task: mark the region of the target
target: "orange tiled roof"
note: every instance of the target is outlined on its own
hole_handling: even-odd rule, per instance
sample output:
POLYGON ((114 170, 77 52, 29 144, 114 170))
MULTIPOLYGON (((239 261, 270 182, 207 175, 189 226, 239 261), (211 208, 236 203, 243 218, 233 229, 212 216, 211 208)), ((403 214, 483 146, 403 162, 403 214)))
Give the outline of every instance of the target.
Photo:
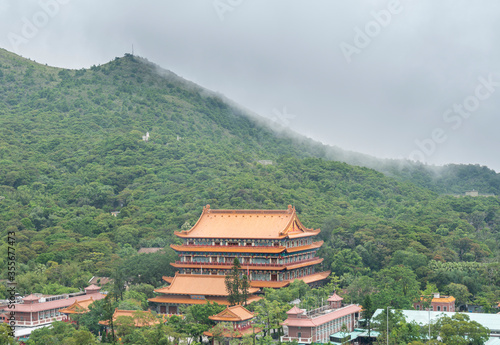
POLYGON ((315 282, 328 278, 329 274, 330 276, 331 271, 323 271, 325 272, 321 272, 310 275, 304 277, 298 278, 308 284, 311 283, 315 282))
POLYGON ((323 245, 324 241, 318 241, 313 243, 309 245, 295 247, 287 248, 286 251, 290 253, 300 251, 319 248, 323 245))
POLYGON ((455 298, 452 296, 444 296, 439 298, 434 298, 433 297, 432 302, 439 303, 455 302, 455 298))
POLYGON ((194 238, 218 238, 241 239, 279 239, 288 237, 293 238, 312 236, 316 235, 321 231, 305 228, 297 217, 295 209, 290 204, 287 210, 212 210, 208 204, 204 209, 197 223, 190 230, 177 232, 174 233, 179 237, 194 238))
POLYGON ((226 321, 237 322, 252 319, 255 315, 249 311, 241 305, 235 305, 227 308, 221 312, 215 315, 209 317, 210 320, 219 321, 226 321))
MULTIPOLYGON (((439 298, 433 297, 431 303, 446 303, 455 302, 455 298, 452 296, 440 296, 439 298)), ((424 298, 425 297, 421 296, 420 300, 424 300, 424 298)))
POLYGON ((295 315, 302 314, 306 311, 305 310, 298 308, 296 305, 293 307, 288 311, 287 312, 288 315, 295 315))
POLYGON ((289 270, 305 267, 318 264, 322 262, 323 262, 324 259, 322 258, 318 258, 315 260, 308 261, 301 263, 291 264, 287 264, 286 269, 289 270))
MULTIPOLYGON (((185 304, 191 305, 196 304, 205 304, 208 302, 215 303, 228 306, 230 304, 227 299, 222 297, 209 297, 205 299, 194 299, 189 297, 174 295, 163 295, 152 298, 148 299, 151 302, 162 303, 185 304)), ((258 300, 262 299, 262 297, 254 295, 249 295, 246 303, 251 303, 258 300)))
POLYGON ((23 300, 24 302, 29 301, 37 301, 41 298, 33 294, 31 294, 23 298, 23 300))
POLYGON ((222 305, 230 305, 226 298, 219 298, 215 297, 203 299, 193 299, 189 297, 179 296, 175 296, 164 295, 147 299, 151 302, 161 303, 184 304, 190 304, 188 305, 197 304, 206 304, 207 302, 216 303, 222 305))
POLYGON ((322 272, 316 273, 302 277, 289 280, 279 281, 261 281, 253 280, 249 282, 252 287, 265 288, 280 288, 285 287, 295 280, 301 280, 308 284, 322 280, 326 279, 330 275, 331 271, 322 272))
POLYGON ((99 291, 101 288, 101 287, 94 284, 90 284, 92 285, 86 287, 86 288, 83 289, 85 290, 95 290, 99 291))
POLYGON ((80 314, 87 313, 89 310, 89 305, 93 303, 94 299, 91 297, 85 300, 76 301, 71 305, 65 308, 60 310, 61 313, 70 314, 80 314))
MULTIPOLYGON (((166 294, 189 295, 218 296, 223 296, 225 297, 229 295, 226 289, 225 282, 225 275, 209 275, 187 274, 182 274, 176 273, 170 285, 171 286, 160 288, 153 291, 166 294)), ((253 294, 259 290, 255 288, 250 288, 248 293, 253 294)))
POLYGON ((327 299, 328 302, 335 302, 342 301, 343 299, 343 298, 339 296, 335 291, 334 294, 327 299))
POLYGON ((251 287, 262 288, 280 288, 288 286, 290 283, 290 281, 262 281, 252 280, 254 281, 250 281, 250 283, 251 287))
MULTIPOLYGON (((118 317, 122 316, 126 317, 130 317, 134 320, 136 328, 137 327, 150 326, 155 325, 160 323, 161 321, 152 314, 150 310, 146 311, 138 310, 120 310, 116 308, 113 317, 113 321, 116 321, 118 317), (141 317, 144 316, 144 319, 141 317)), ((108 325, 109 321, 99 321, 99 324, 108 325)))
POLYGON ((172 277, 162 276, 162 279, 168 283, 171 284, 174 278, 175 277, 172 277))

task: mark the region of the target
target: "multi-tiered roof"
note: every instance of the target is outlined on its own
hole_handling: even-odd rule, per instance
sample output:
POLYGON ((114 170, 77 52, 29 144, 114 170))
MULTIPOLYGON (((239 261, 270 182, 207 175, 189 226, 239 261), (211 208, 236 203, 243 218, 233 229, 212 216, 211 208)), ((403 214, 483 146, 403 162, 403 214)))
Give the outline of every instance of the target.
POLYGON ((297 278, 309 284, 318 283, 327 278, 330 272, 321 272, 316 269, 323 260, 315 255, 324 241, 314 241, 315 236, 319 234, 321 230, 306 228, 298 219, 295 208, 290 206, 285 210, 213 210, 207 204, 195 225, 190 229, 174 233, 184 242, 180 245, 170 245, 179 255, 179 260, 171 264, 180 271, 173 277, 163 277, 171 286, 155 290, 162 295, 149 300, 158 303, 158 313, 177 313, 179 304, 193 304, 202 303, 206 300, 227 304, 227 293, 223 285, 224 277, 233 267, 234 259, 238 258, 242 269, 249 278, 251 286, 251 294, 264 287, 278 288, 286 286, 297 278))
POLYGON ((308 283, 312 283, 325 279, 330 272, 316 272, 314 268, 324 260, 315 255, 324 241, 313 241, 314 237, 320 233, 320 229, 310 229, 305 227, 298 218, 295 208, 290 205, 286 210, 213 210, 207 204, 196 224, 189 230, 174 233, 185 241, 182 245, 170 245, 178 253, 181 259, 172 264, 183 273, 208 274, 225 274, 232 267, 234 258, 238 258, 242 267, 250 276, 252 286, 259 287, 280 287, 285 286, 295 279, 301 279, 308 283))

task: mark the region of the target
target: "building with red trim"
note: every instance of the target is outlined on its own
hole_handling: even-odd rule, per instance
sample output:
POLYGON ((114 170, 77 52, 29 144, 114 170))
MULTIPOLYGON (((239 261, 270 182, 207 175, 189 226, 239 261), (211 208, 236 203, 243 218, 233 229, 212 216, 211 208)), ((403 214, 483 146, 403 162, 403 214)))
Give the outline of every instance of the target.
POLYGON ((238 258, 242 268, 247 273, 252 287, 272 287, 276 288, 286 286, 295 279, 300 279, 309 284, 319 283, 328 277, 330 272, 321 272, 317 269, 323 260, 316 255, 324 241, 315 241, 315 237, 320 233, 320 229, 308 229, 298 219, 295 208, 289 205, 287 210, 213 210, 207 204, 196 224, 189 230, 174 233, 185 242, 181 245, 170 245, 179 255, 179 260, 172 264, 182 274, 198 274, 221 275, 227 274, 233 265, 234 258, 238 258))
MULTIPOLYGON (((160 314, 167 314, 172 315, 180 313, 179 306, 184 305, 204 304, 208 302, 215 303, 222 305, 229 305, 228 298, 229 294, 226 289, 225 282, 225 276, 221 275, 217 275, 183 274, 177 273, 173 278, 163 277, 170 285, 165 287, 154 290, 161 295, 148 300, 156 305, 156 312, 160 314)), ((249 287, 247 304, 261 299, 261 297, 254 295, 260 289, 249 287)))
POLYGON ((168 287, 154 290, 162 295, 148 300, 156 304, 156 312, 164 314, 177 314, 179 305, 205 303, 205 300, 227 305, 227 293, 223 283, 225 275, 231 270, 235 257, 240 261, 242 273, 246 273, 250 281, 250 301, 259 298, 251 295, 263 287, 278 288, 288 286, 294 279, 299 279, 311 285, 320 285, 329 275, 331 271, 322 271, 318 269, 323 260, 316 255, 324 241, 315 241, 315 237, 320 233, 319 229, 307 229, 298 219, 295 209, 290 204, 286 210, 214 210, 207 204, 196 224, 189 230, 174 232, 184 242, 180 245, 170 245, 178 254, 180 259, 171 264, 180 271, 173 277, 162 277, 167 282, 172 284, 168 287))
MULTIPOLYGON (((217 324, 227 322, 230 328, 226 330, 228 331, 223 332, 223 336, 227 338, 240 338, 246 335, 259 333, 261 329, 252 327, 253 322, 254 314, 242 306, 238 305, 234 306, 228 307, 226 309, 215 315, 209 317, 209 319, 213 321, 217 324)), ((204 332, 204 335, 214 338, 213 327, 211 330, 204 332)))
POLYGON ((341 297, 335 293, 327 300, 328 304, 320 308, 308 311, 299 308, 295 306, 287 312, 288 317, 283 323, 285 334, 280 340, 290 342, 295 340, 299 343, 306 344, 317 343, 328 343, 330 340, 330 335, 340 331, 345 324, 348 332, 352 332, 357 325, 362 310, 361 306, 352 304, 343 306, 341 297))
POLYGON ((36 295, 32 294, 23 298, 23 303, 14 304, 15 309, 9 309, 5 307, 0 311, 7 314, 14 310, 15 312, 16 334, 22 330, 29 331, 24 333, 30 334, 29 329, 33 330, 37 328, 50 325, 54 321, 69 321, 68 314, 63 313, 67 308, 73 305, 77 302, 82 302, 86 303, 90 298, 93 301, 100 300, 106 296, 100 293, 100 286, 92 285, 84 289, 86 293, 43 296, 44 295, 36 295))
MULTIPOLYGON (((434 293, 432 298, 430 307, 430 311, 455 312, 455 298, 452 296, 442 296, 438 293, 434 293)), ((414 310, 427 310, 427 308, 423 306, 424 297, 421 297, 421 301, 414 304, 414 310)))

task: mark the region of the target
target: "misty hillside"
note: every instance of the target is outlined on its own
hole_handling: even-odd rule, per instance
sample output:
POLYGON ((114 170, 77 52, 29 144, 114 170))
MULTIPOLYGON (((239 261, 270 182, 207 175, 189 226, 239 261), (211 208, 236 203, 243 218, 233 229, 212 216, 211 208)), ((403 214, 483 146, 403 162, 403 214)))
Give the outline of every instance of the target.
MULTIPOLYGON (((440 195, 439 184, 430 189, 421 187, 431 183, 422 171, 403 168, 392 178, 374 170, 332 160, 332 149, 309 140, 297 140, 269 129, 261 119, 250 117, 222 97, 185 80, 142 59, 129 55, 87 70, 69 70, 47 67, 0 49, 0 224, 3 235, 14 230, 18 241, 19 289, 29 293, 50 283, 57 287, 80 287, 93 275, 110 275, 129 258, 144 258, 135 254, 139 247, 167 247, 162 264, 145 275, 127 267, 126 272, 141 281, 160 285, 162 275, 173 274, 167 262, 176 258, 167 246, 177 241, 172 232, 195 223, 206 203, 216 208, 286 209, 288 204, 295 205, 305 226, 322 229, 324 266, 339 274, 370 274, 390 265, 409 264, 422 283, 432 279, 430 262, 475 262, 485 265, 497 261, 500 254, 500 203, 497 197, 474 198, 440 195), (338 262, 345 262, 352 269, 344 271, 338 262), (141 139, 147 132, 150 136, 148 142, 141 139), (404 261, 405 256, 419 259, 404 261), (110 211, 120 211, 116 218, 110 211)), ((483 291, 483 286, 494 286, 497 278, 488 276, 465 280, 461 275, 453 278, 476 293, 483 291)), ((466 166, 463 175, 441 174, 442 181, 474 177, 486 187, 489 170, 472 175, 466 166)), ((5 262, 0 260, 0 268, 5 272, 5 262)))

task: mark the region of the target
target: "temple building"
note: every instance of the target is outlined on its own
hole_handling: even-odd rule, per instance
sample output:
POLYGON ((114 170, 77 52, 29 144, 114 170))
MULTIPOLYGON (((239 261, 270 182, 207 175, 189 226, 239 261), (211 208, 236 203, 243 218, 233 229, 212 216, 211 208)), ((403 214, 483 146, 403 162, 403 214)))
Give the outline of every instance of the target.
POLYGON ((320 230, 308 229, 299 221, 295 209, 290 204, 286 210, 213 210, 207 204, 196 224, 189 230, 174 232, 184 242, 180 245, 170 245, 179 254, 179 260, 171 264, 179 270, 174 277, 162 277, 170 286, 155 290, 160 296, 148 300, 156 304, 156 312, 163 314, 178 314, 180 305, 200 304, 209 301, 229 306, 227 300, 228 294, 225 287, 224 279, 231 269, 236 257, 240 261, 242 272, 248 275, 250 286, 248 303, 261 298, 252 294, 265 287, 278 288, 288 286, 294 279, 299 279, 311 285, 320 285, 329 275, 331 271, 321 272, 318 267, 324 259, 315 256, 324 241, 314 241, 320 230))
MULTIPOLYGON (((100 287, 95 285, 90 285, 84 289, 84 292, 59 295, 52 295, 32 294, 27 296, 22 299, 22 303, 14 304, 15 308, 15 323, 16 327, 15 334, 15 338, 26 336, 36 329, 42 327, 50 326, 53 321, 62 321, 69 322, 68 314, 74 314, 69 312, 68 307, 77 312, 85 310, 91 302, 105 298, 105 295, 100 292, 100 287)), ((11 310, 6 306, 0 309, 0 313, 9 314, 11 310)))
MULTIPOLYGON (((156 312, 163 314, 180 314, 179 306, 183 305, 204 304, 208 302, 224 305, 229 305, 228 298, 229 294, 226 289, 225 282, 225 276, 221 275, 203 275, 181 274, 177 273, 173 278, 163 277, 170 285, 162 288, 156 289, 155 292, 162 294, 148 300, 156 305, 156 312)), ((260 289, 250 287, 247 304, 262 298, 253 294, 260 289)))
MULTIPOLYGON (((255 334, 259 333, 262 329, 252 327, 254 314, 243 307, 239 305, 229 307, 217 314, 209 317, 209 319, 213 321, 217 324, 223 323, 227 323, 229 329, 224 329, 222 336, 226 338, 240 338, 246 335, 255 334)), ((205 335, 212 338, 212 343, 214 343, 214 327, 210 330, 203 333, 205 335)))
POLYGON ((361 306, 355 304, 345 305, 342 304, 343 299, 335 293, 327 300, 328 304, 322 307, 308 311, 299 308, 295 306, 287 312, 288 317, 283 323, 285 335, 281 337, 281 341, 291 342, 296 341, 301 344, 322 343, 327 343, 331 340, 330 336, 343 330, 346 332, 352 332, 357 325, 362 310, 361 306))
POLYGON ((324 241, 315 241, 315 237, 320 233, 320 229, 308 229, 298 219, 295 208, 289 205, 287 210, 213 210, 207 204, 196 224, 189 230, 174 233, 183 240, 183 245, 170 245, 179 255, 179 260, 172 264, 182 274, 224 275, 228 273, 233 264, 234 258, 238 258, 242 269, 246 271, 252 287, 268 287, 277 288, 287 286, 295 279, 299 279, 311 285, 319 284, 329 276, 330 272, 319 272, 318 267, 324 260, 315 255, 324 241))
MULTIPOLYGON (((452 296, 442 296, 438 293, 434 293, 430 305, 430 311, 438 311, 451 312, 455 312, 455 298, 452 296)), ((421 301, 417 303, 414 303, 414 310, 428 310, 424 305, 424 297, 421 297, 421 301)))

